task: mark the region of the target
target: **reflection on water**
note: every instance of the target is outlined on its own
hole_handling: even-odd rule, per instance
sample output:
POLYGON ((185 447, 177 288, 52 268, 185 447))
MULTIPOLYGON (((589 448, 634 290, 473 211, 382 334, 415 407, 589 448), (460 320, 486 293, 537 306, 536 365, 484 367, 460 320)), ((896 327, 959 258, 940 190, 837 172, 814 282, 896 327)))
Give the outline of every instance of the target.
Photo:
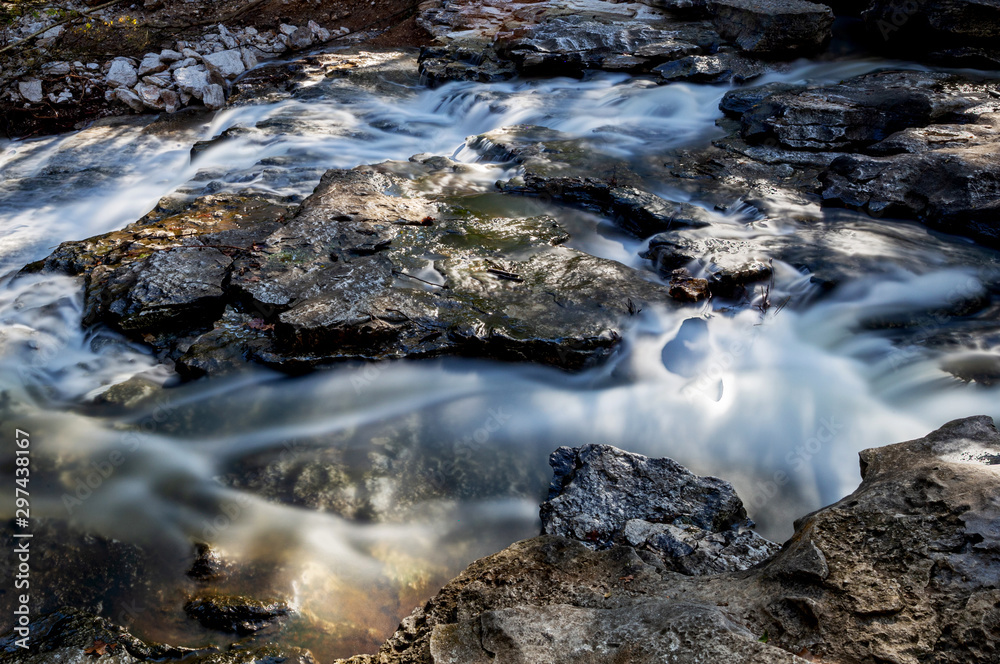
MULTIPOLYGON (((537 507, 548 482, 547 454, 560 445, 606 443, 649 455, 672 457, 698 472, 733 481, 765 535, 779 540, 790 534, 792 519, 850 492, 858 482, 858 450, 923 435, 949 419, 977 414, 1000 416, 996 388, 987 380, 1000 348, 995 316, 997 255, 907 224, 876 223, 845 212, 823 218, 817 207, 809 224, 779 218, 751 224, 737 214, 722 220, 710 234, 748 241, 788 257, 776 263, 770 309, 757 293, 752 307, 698 306, 644 310, 612 361, 578 375, 535 367, 457 360, 344 365, 311 376, 290 378, 255 369, 241 376, 155 390, 131 408, 88 405, 93 396, 133 375, 170 386, 173 377, 145 351, 105 329, 80 330, 80 284, 65 278, 6 279, 0 286, 0 416, 32 431, 38 472, 33 505, 37 517, 65 518, 108 537, 147 544, 156 553, 166 589, 130 620, 140 635, 192 645, 219 638, 191 625, 179 607, 196 586, 182 575, 193 541, 209 541, 246 571, 216 585, 220 592, 286 596, 298 611, 280 639, 313 648, 320 659, 374 649, 412 608, 470 561, 537 532, 537 507), (836 291, 823 292, 793 266, 806 249, 841 269, 836 291)), ((316 91, 307 99, 229 109, 208 122, 194 117, 164 126, 145 120, 89 129, 74 135, 6 145, 0 157, 0 271, 43 257, 53 244, 121 227, 179 188, 190 194, 248 187, 296 199, 307 194, 325 169, 435 152, 472 163, 479 155, 464 146, 465 136, 516 123, 535 123, 590 138, 619 159, 713 137, 722 87, 648 84, 609 75, 585 81, 453 85, 383 97, 358 90, 350 105, 316 91), (192 144, 226 134, 201 148, 191 164, 192 144)), ((577 248, 641 268, 640 243, 624 237, 598 216, 553 208, 577 248)), ((510 166, 476 163, 457 175, 470 203, 514 215, 525 201, 483 194, 510 166)), ((873 68, 874 62, 796 69, 783 80, 834 79, 873 68)))

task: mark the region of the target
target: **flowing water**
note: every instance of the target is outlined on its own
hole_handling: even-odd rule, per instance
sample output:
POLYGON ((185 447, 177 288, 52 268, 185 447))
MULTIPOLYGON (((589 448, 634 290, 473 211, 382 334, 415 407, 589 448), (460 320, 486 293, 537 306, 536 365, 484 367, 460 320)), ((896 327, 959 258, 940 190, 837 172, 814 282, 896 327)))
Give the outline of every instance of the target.
MULTIPOLYGON (((537 367, 462 360, 346 365, 295 379, 256 369, 240 376, 181 385, 142 348, 105 329, 81 330, 81 284, 66 277, 10 278, 25 263, 44 257, 57 243, 118 229, 144 215, 162 197, 251 189, 297 201, 309 194, 325 170, 431 153, 449 156, 474 166, 447 185, 481 197, 513 169, 481 160, 464 138, 504 126, 533 123, 595 140, 609 157, 640 163, 666 147, 705 145, 720 134, 718 104, 726 86, 661 85, 604 74, 590 79, 392 88, 375 93, 345 81, 322 83, 294 99, 161 122, 146 119, 95 126, 70 135, 0 144, 0 408, 8 438, 14 426, 31 432, 36 462, 47 471, 33 487, 32 516, 68 519, 88 530, 156 549, 162 579, 180 579, 193 541, 207 541, 256 572, 232 581, 225 591, 284 595, 298 612, 277 639, 313 648, 320 660, 374 649, 412 608, 471 561, 537 532, 537 506, 548 482, 547 454, 560 445, 606 443, 649 455, 672 457, 699 473, 732 480, 766 536, 787 538, 793 519, 849 493, 858 484, 858 450, 924 435, 950 419, 978 414, 1000 416, 1000 394, 986 379, 966 383, 952 375, 1000 365, 996 253, 904 223, 815 210, 807 226, 799 209, 763 220, 721 215, 711 234, 777 243, 797 233, 813 233, 824 256, 860 267, 833 292, 823 292, 794 267, 777 262, 770 306, 725 310, 706 305, 643 310, 612 361, 577 375, 537 367), (138 373, 171 387, 138 409, 106 410, 87 405, 103 390, 138 373), (992 300, 976 315, 959 315, 962 302, 992 300), (363 492, 369 513, 351 510, 363 492), (281 472, 293 468, 298 476, 284 485, 281 472)), ((157 594, 137 594, 121 619, 141 635, 191 646, 220 639, 191 625, 180 609, 190 585, 166 581, 157 594)), ((642 243, 618 233, 608 220, 574 210, 551 210, 573 234, 572 246, 643 269, 642 243)), ((803 63, 770 80, 831 82, 882 66, 885 62, 853 61, 819 65, 803 63)), ((676 195, 652 180, 653 191, 676 195)))

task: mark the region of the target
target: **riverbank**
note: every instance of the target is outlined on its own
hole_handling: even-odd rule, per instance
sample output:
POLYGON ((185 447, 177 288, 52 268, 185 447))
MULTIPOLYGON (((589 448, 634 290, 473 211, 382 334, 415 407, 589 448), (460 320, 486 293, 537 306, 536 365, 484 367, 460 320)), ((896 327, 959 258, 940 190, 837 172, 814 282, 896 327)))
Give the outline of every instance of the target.
POLYGON ((420 46, 429 38, 416 24, 415 7, 386 2, 339 2, 332 6, 302 1, 292 2, 233 0, 226 2, 181 2, 170 0, 136 5, 100 5, 96 11, 81 0, 56 10, 24 8, 4 30, 0 45, 10 49, 0 55, 0 110, 4 118, 4 132, 10 137, 36 136, 78 129, 100 118, 142 113, 174 113, 189 107, 217 110, 225 106, 235 79, 261 62, 320 47, 332 48, 365 41, 373 46, 420 46))

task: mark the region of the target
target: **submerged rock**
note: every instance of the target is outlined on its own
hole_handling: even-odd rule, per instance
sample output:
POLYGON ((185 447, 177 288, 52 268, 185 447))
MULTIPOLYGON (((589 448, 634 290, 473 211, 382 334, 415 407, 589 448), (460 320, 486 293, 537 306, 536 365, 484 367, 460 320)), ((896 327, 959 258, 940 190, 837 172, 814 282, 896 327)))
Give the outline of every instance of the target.
MULTIPOLYGON (((665 572, 663 560, 622 545, 596 550, 575 539, 547 535, 519 543, 475 563, 408 618, 375 656, 352 658, 351 664, 375 664, 491 661, 497 651, 515 661, 576 661, 584 649, 588 662, 807 662, 944 662, 994 661, 998 648, 1000 536, 994 526, 1000 519, 995 497, 1000 475, 1000 434, 988 416, 951 422, 925 438, 861 452, 862 485, 842 500, 797 521, 795 535, 770 560, 749 570, 695 577, 665 572)), ((564 513, 572 521, 615 501, 643 509, 629 491, 663 485, 635 485, 646 468, 666 480, 676 469, 672 462, 644 460, 610 448, 587 447, 554 455, 558 491, 568 484, 595 490, 578 494, 581 511, 564 513), (573 478, 579 456, 604 451, 598 458, 610 475, 584 468, 580 480, 573 478), (615 491, 611 478, 627 478, 619 494, 615 491)), ((707 524, 739 521, 740 510, 733 495, 729 501, 682 500, 692 519, 707 524)), ((682 486, 697 487, 699 479, 681 475, 682 486)), ((709 482, 709 497, 720 485, 709 482)))
POLYGON ((511 180, 497 182, 497 186, 502 193, 537 197, 546 201, 588 209, 611 219, 626 232, 641 238, 670 229, 704 227, 710 225, 714 215, 705 209, 689 203, 669 200, 635 187, 642 182, 626 164, 605 158, 587 142, 547 128, 528 125, 518 125, 503 128, 467 139, 467 146, 489 160, 516 163, 522 173, 511 180))
POLYGON ((261 600, 240 596, 229 596, 209 595, 195 598, 185 604, 184 611, 207 628, 220 631, 241 634, 250 634, 261 630, 289 615, 290 609, 286 601, 275 599, 261 600))
POLYGON ((220 652, 214 647, 198 648, 185 648, 146 642, 134 636, 126 629, 107 620, 73 609, 63 609, 32 621, 27 639, 28 649, 16 645, 17 634, 12 633, 0 638, 0 647, 4 651, 3 661, 12 664, 86 664, 96 661, 112 664, 147 664, 182 661, 189 664, 317 664, 308 649, 267 646, 234 648, 226 652, 220 652))

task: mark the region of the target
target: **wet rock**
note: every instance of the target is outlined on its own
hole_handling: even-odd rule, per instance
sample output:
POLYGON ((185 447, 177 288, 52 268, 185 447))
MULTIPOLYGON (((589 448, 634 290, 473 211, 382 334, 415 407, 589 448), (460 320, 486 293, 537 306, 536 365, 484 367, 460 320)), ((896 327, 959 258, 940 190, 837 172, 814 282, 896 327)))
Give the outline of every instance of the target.
POLYGON ((806 0, 769 0, 762 2, 751 0, 709 0, 708 7, 713 17, 713 24, 723 37, 732 41, 743 51, 764 56, 787 55, 791 54, 806 55, 821 51, 832 37, 833 11, 825 5, 813 3, 806 0))
POLYGON ((681 268, 673 271, 670 277, 669 292, 672 298, 680 302, 693 303, 708 299, 710 295, 709 283, 707 279, 694 277, 685 269, 681 268))
MULTIPOLYGON (((626 545, 594 550, 578 540, 548 535, 521 542, 475 563, 401 624, 375 657, 354 662, 491 661, 487 650, 530 661, 534 652, 553 662, 583 643, 589 646, 588 662, 730 662, 941 662, 945 664, 995 660, 1000 643, 997 581, 1000 537, 995 527, 1000 515, 995 497, 1000 463, 1000 434, 988 416, 953 421, 925 438, 861 452, 862 483, 851 495, 796 522, 796 533, 772 559, 752 569, 697 576, 665 573, 664 560, 626 545), (672 632, 677 638, 660 645, 659 639, 672 632)), ((619 501, 642 508, 629 481, 620 489, 596 472, 575 480, 577 450, 554 455, 556 475, 573 483, 606 482, 609 492, 592 497, 598 508, 619 501)), ((695 499, 682 504, 704 523, 715 523, 710 501, 695 499)), ((618 452, 609 477, 630 477, 629 455, 618 452)), ((740 517, 734 500, 719 514, 740 517)), ((568 514, 571 521, 592 507, 581 501, 583 512, 568 514)), ((657 483, 655 496, 671 488, 657 483)), ((658 461, 654 473, 671 466, 658 461)), ((633 477, 641 477, 642 466, 636 465, 633 477)))
POLYGON ((686 81, 709 84, 722 83, 742 83, 758 77, 774 69, 774 67, 763 61, 747 57, 741 54, 730 51, 724 51, 710 55, 693 55, 657 66, 653 69, 665 82, 686 81))
POLYGON ((226 576, 230 566, 217 549, 206 543, 198 543, 195 547, 195 560, 186 575, 202 583, 217 582, 226 576))
POLYGON ((757 86, 737 88, 729 91, 724 95, 719 105, 720 109, 728 115, 739 118, 752 109, 772 94, 790 93, 795 94, 806 90, 808 86, 777 82, 757 86))
POLYGON ((875 150, 891 152, 901 148, 908 151, 888 156, 846 155, 836 159, 822 176, 824 203, 862 210, 877 217, 888 216, 916 219, 934 229, 966 236, 988 246, 1000 247, 1000 225, 997 214, 1000 204, 1000 165, 993 159, 1000 137, 1000 114, 991 116, 989 125, 938 126, 921 134, 913 132, 896 134, 888 138, 875 150))
POLYGON ((5 652, 4 661, 13 664, 47 664, 54 662, 69 664, 83 664, 94 661, 98 657, 104 661, 116 664, 134 664, 195 656, 215 649, 198 650, 146 643, 133 636, 126 629, 107 620, 76 609, 69 608, 47 614, 31 622, 26 648, 19 647, 15 641, 22 636, 16 633, 9 633, 0 639, 0 647, 5 652))
POLYGON ((518 73, 530 75, 578 75, 588 70, 646 72, 656 65, 697 53, 710 53, 718 48, 719 37, 707 22, 699 20, 698 11, 683 12, 685 20, 656 8, 592 0, 571 6, 548 0, 529 3, 498 3, 486 9, 469 0, 454 2, 431 1, 423 4, 418 22, 437 37, 435 45, 421 55, 421 72, 432 82, 451 80, 502 81, 518 73))
POLYGON ((482 154, 485 159, 514 162, 521 167, 523 175, 496 184, 506 194, 533 196, 548 201, 585 208, 609 217, 626 231, 639 237, 646 237, 667 229, 704 227, 710 224, 713 214, 693 204, 665 199, 630 185, 639 181, 625 165, 603 158, 584 141, 573 139, 559 132, 539 127, 521 125, 508 127, 471 138, 466 142, 469 148, 482 154), (598 172, 605 173, 604 177, 589 175, 598 172))
POLYGON ((152 256, 110 276, 104 286, 105 308, 121 329, 136 331, 153 331, 185 324, 193 320, 208 321, 218 314, 223 293, 223 284, 233 260, 215 248, 180 247, 153 252, 152 256))
POLYGON ((421 76, 429 85, 434 86, 453 81, 498 82, 513 79, 518 73, 515 64, 500 57, 491 45, 483 44, 481 48, 464 46, 460 48, 426 47, 421 51, 419 69, 421 76))
POLYGON ((162 391, 162 385, 146 377, 139 375, 114 385, 103 392, 94 399, 93 403, 98 406, 107 407, 133 408, 149 400, 162 391))
POLYGON ((902 71, 885 71, 854 77, 838 85, 770 94, 742 115, 742 136, 752 142, 774 141, 792 149, 827 150, 856 149, 885 139, 892 133, 911 127, 920 127, 958 116, 971 119, 996 103, 987 86, 977 86, 956 77, 941 73, 902 71))
POLYGON ((0 639, 0 646, 4 652, 4 661, 13 664, 50 664, 55 661, 64 664, 86 664, 97 661, 113 664, 150 664, 169 661, 182 661, 193 664, 317 664, 310 651, 298 648, 267 646, 234 648, 226 652, 219 652, 216 647, 185 648, 142 641, 124 628, 107 620, 73 609, 64 609, 31 621, 27 650, 15 644, 20 635, 11 632, 0 639))
MULTIPOLYGON (((159 564, 148 551, 136 546, 98 535, 84 532, 63 520, 53 519, 35 519, 32 523, 33 541, 45 545, 32 545, 31 594, 31 615, 42 615, 67 607, 73 607, 122 622, 129 620, 135 612, 142 611, 146 605, 145 597, 157 590, 151 579, 160 571, 159 564)), ((72 471, 63 469, 61 476, 36 462, 33 475, 38 481, 65 482, 65 492, 60 507, 68 509, 70 517, 93 491, 85 482, 98 486, 103 479, 98 468, 81 464, 72 471)), ((0 633, 9 630, 13 625, 16 593, 12 587, 0 596, 0 603, 5 613, 0 622, 0 633)), ((12 579, 17 575, 17 557, 10 556, 0 561, 0 572, 12 579)), ((15 530, 12 523, 5 523, 0 529, 0 534, 6 541, 13 542, 15 530)))
POLYGON ((588 69, 642 71, 662 62, 693 54, 702 50, 702 44, 711 43, 717 38, 704 27, 699 35, 696 30, 680 31, 676 25, 661 28, 641 21, 626 21, 581 15, 551 17, 524 34, 502 41, 499 48, 503 55, 514 62, 522 74, 572 75, 588 69), (630 59, 621 60, 623 54, 630 59))
POLYGON ((709 225, 712 214, 702 208, 687 203, 668 200, 632 187, 616 186, 606 181, 587 178, 542 177, 529 175, 521 179, 520 183, 507 182, 500 185, 501 191, 511 194, 537 196, 543 196, 553 201, 586 208, 598 212, 611 218, 626 231, 641 238, 666 230, 678 228, 697 228, 709 225))
MULTIPOLYGON (((276 227, 240 221, 231 233, 225 223, 205 223, 194 208, 167 222, 144 222, 117 233, 63 246, 51 258, 31 269, 55 269, 87 275, 87 324, 102 320, 151 344, 191 376, 252 361, 296 371, 307 370, 327 362, 355 358, 417 357, 454 354, 546 363, 573 369, 608 355, 620 341, 622 326, 636 306, 667 299, 666 289, 626 266, 562 247, 567 235, 550 217, 497 218, 423 196, 390 170, 412 171, 414 164, 388 164, 379 167, 329 171, 293 220, 276 227), (95 249, 112 255, 99 260, 92 254, 95 249)), ((230 218, 228 210, 217 210, 224 221, 230 218)))
POLYGON ((541 505, 542 533, 576 539, 596 548, 625 544, 654 552, 663 557, 669 567, 687 574, 703 574, 746 569, 769 558, 778 546, 755 534, 742 503, 729 483, 715 478, 697 476, 669 459, 652 459, 604 445, 588 445, 578 448, 560 448, 549 457, 554 473, 547 501, 541 505))
POLYGON ((650 260, 658 272, 666 278, 672 278, 677 269, 691 270, 705 277, 707 287, 713 296, 733 298, 740 296, 748 285, 768 279, 772 273, 768 257, 759 246, 750 241, 719 238, 690 238, 677 233, 663 233, 651 238, 648 247, 640 256, 650 260))
POLYGON ((275 623, 290 614, 290 608, 286 602, 277 599, 259 600, 241 596, 227 596, 211 595, 193 599, 184 605, 184 611, 207 628, 229 633, 246 634, 257 632, 275 623))

